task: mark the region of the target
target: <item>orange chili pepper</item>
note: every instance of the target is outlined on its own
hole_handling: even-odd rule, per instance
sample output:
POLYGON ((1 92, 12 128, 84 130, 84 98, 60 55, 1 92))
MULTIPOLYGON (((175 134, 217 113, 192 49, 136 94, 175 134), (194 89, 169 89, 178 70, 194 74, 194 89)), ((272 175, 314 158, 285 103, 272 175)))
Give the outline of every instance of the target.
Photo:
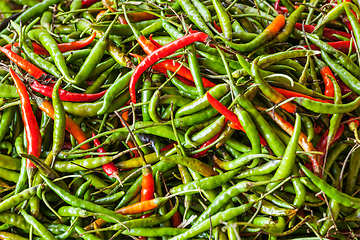
MULTIPOLYGON (((87 140, 86 134, 85 133, 79 126, 76 122, 66 115, 66 129, 76 140, 78 144, 79 144, 87 140)), ((35 96, 34 95, 37 104, 40 109, 47 114, 50 118, 54 119, 54 109, 51 103, 39 97, 35 96)), ((80 148, 84 150, 90 149, 90 145, 91 144, 87 143, 83 145, 80 148)))
POLYGON ((115 212, 119 214, 126 215, 136 214, 152 210, 168 200, 168 198, 164 197, 160 197, 149 200, 143 201, 124 207, 117 210, 115 212))

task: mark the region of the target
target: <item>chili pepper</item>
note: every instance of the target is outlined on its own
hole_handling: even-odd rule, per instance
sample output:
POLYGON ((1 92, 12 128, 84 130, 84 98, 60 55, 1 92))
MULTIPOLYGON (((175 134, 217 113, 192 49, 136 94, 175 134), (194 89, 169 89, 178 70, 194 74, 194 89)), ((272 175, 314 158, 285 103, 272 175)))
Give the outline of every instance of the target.
MULTIPOLYGON (((212 143, 218 139, 221 134, 221 131, 219 132, 213 137, 209 140, 202 144, 199 148, 199 149, 204 148, 212 143)), ((205 150, 201 152, 193 155, 190 157, 198 159, 199 158, 205 154, 209 150, 205 150)))
POLYGON ((86 59, 83 65, 82 65, 74 79, 71 82, 77 85, 78 85, 84 82, 91 73, 92 72, 88 69, 93 69, 100 61, 108 45, 108 38, 110 34, 110 32, 112 28, 115 23, 114 19, 111 24, 109 26, 106 31, 101 37, 92 49, 90 53, 86 59))
POLYGON ((359 199, 348 195, 337 190, 336 188, 332 187, 320 178, 315 175, 305 167, 304 166, 300 164, 300 167, 303 172, 309 177, 314 184, 332 199, 345 206, 350 207, 357 209, 360 207, 359 199))
MULTIPOLYGON (((341 31, 327 28, 324 28, 324 37, 329 39, 333 41, 335 41, 340 40, 335 36, 334 36, 335 34, 338 35, 345 37, 349 39, 351 38, 351 34, 346 32, 341 31)), ((305 32, 310 33, 311 33, 315 30, 316 26, 309 25, 305 24, 303 25, 299 23, 296 23, 295 26, 296 29, 301 30, 304 28, 305 32)), ((330 42, 329 44, 331 44, 330 42)))
POLYGON ((222 31, 221 27, 217 25, 215 21, 213 21, 214 28, 220 33, 222 33, 222 31))
POLYGON ((166 197, 157 197, 159 198, 154 198, 150 200, 145 200, 135 204, 121 208, 117 210, 116 209, 116 213, 126 215, 128 215, 140 213, 151 210, 157 207, 168 200, 166 197))
MULTIPOLYGON (((272 180, 277 180, 282 179, 287 177, 291 174, 292 168, 291 168, 295 163, 296 154, 297 146, 301 132, 301 120, 299 114, 296 114, 296 120, 294 126, 293 132, 291 135, 290 143, 289 143, 281 162, 279 166, 274 174, 272 178, 272 180)), ((277 183, 269 183, 267 186, 267 192, 276 186, 277 186, 277 183)))
MULTIPOLYGON (((6 199, 0 203, 0 212, 3 212, 11 208, 16 206, 26 200, 32 197, 33 196, 35 196, 38 189, 39 188, 43 189, 45 187, 41 185, 37 185, 37 186, 32 187, 25 190, 21 192, 6 199)), ((4 213, 0 214, 1 215, 4 213)))
MULTIPOLYGON (((71 118, 66 115, 66 124, 65 126, 67 131, 74 136, 78 143, 79 144, 86 140, 87 138, 84 132, 71 118)), ((40 109, 46 113, 50 118, 54 119, 55 117, 54 109, 51 103, 41 98, 37 97, 35 97, 35 99, 40 109)), ((90 145, 87 143, 81 146, 82 150, 90 149, 90 145)))
POLYGON ((221 26, 222 33, 223 33, 225 38, 229 40, 232 40, 232 29, 229 15, 228 14, 225 10, 225 9, 221 4, 220 2, 216 0, 212 0, 212 3, 218 16, 219 21, 221 26))
MULTIPOLYGON (((154 199, 155 188, 155 184, 151 167, 146 167, 142 169, 142 179, 141 198, 140 203, 142 203, 146 206, 147 204, 144 202, 149 201, 150 201, 154 199)), ((148 217, 150 215, 143 215, 142 218, 148 217)), ((142 164, 145 165, 145 162, 142 164)), ((154 201, 155 205, 157 204, 154 201)), ((148 202, 150 203, 149 205, 152 203, 148 202)), ((120 211, 120 210, 121 209, 117 210, 120 211)))
POLYGON ((116 202, 123 196, 124 196, 125 192, 124 191, 120 191, 120 192, 115 193, 112 195, 111 195, 101 198, 94 200, 94 203, 99 204, 103 204, 105 205, 110 204, 116 202))
POLYGON ((101 108, 97 113, 100 114, 106 113, 105 112, 113 102, 117 95, 119 93, 126 88, 126 86, 129 84, 132 74, 133 76, 134 70, 132 70, 119 78, 115 80, 114 84, 108 89, 104 96, 104 101, 101 108))
MULTIPOLYGON (((30 225, 27 223, 22 215, 19 215, 13 212, 3 212, 0 215, 1 222, 14 226, 26 232, 29 232, 30 228, 30 225)), ((38 234, 36 231, 33 233, 37 235, 38 234)))
MULTIPOLYGON (((279 93, 271 88, 266 81, 264 81, 260 74, 258 67, 259 58, 256 58, 251 65, 251 72, 254 79, 255 83, 259 84, 260 89, 269 99, 275 103, 278 103, 286 99, 284 97, 279 93)), ((279 106, 290 113, 294 113, 296 110, 296 106, 290 103, 286 103, 279 106)))
MULTIPOLYGON (((70 5, 70 11, 72 11, 76 10, 81 9, 82 5, 82 0, 74 0, 76 1, 72 1, 72 3, 70 5)), ((75 13, 71 13, 69 14, 68 14, 62 22, 64 23, 68 21, 75 16, 75 13)))
MULTIPOLYGON (((348 53, 350 50, 350 46, 353 52, 355 50, 355 46, 353 42, 351 46, 350 43, 350 41, 338 41, 336 42, 328 42, 327 44, 334 48, 335 49, 340 51, 344 53, 348 53)), ((310 48, 314 50, 321 50, 318 46, 314 45, 310 45, 310 48)), ((308 49, 308 46, 301 46, 303 47, 307 49, 308 49)))
POLYGON ((297 10, 292 11, 290 16, 287 19, 286 23, 284 27, 279 34, 274 37, 274 39, 268 44, 271 44, 279 42, 283 42, 287 41, 293 31, 293 30, 297 23, 296 23, 300 17, 302 13, 305 9, 306 8, 303 4, 296 9, 297 10))
POLYGON ((216 226, 220 224, 220 220, 221 218, 224 222, 225 221, 229 220, 237 216, 245 211, 251 207, 251 204, 245 204, 238 207, 231 208, 224 211, 216 214, 210 219, 208 219, 200 223, 196 226, 182 234, 176 236, 170 239, 173 240, 182 239, 186 239, 191 238, 195 236, 199 233, 210 228, 210 220, 212 226, 216 226))
MULTIPOLYGON (((22 36, 21 42, 22 40, 22 45, 21 47, 25 54, 34 65, 58 78, 60 78, 61 74, 56 67, 56 66, 40 57, 29 47, 25 37, 25 33, 22 36)), ((13 22, 12 21, 12 25, 21 36, 21 30, 20 25, 17 24, 13 22)), ((41 48, 43 48, 39 45, 36 45, 41 48)), ((11 49, 11 46, 9 46, 9 49, 11 49)))
MULTIPOLYGON (((114 163, 112 162, 109 163, 102 166, 105 173, 110 177, 114 178, 119 179, 119 175, 118 170, 114 163)), ((100 153, 104 153, 106 152, 104 148, 101 147, 96 150, 100 153)), ((99 146, 100 145, 100 141, 97 139, 92 140, 94 141, 95 146, 99 146)), ((92 137, 96 136, 93 132, 92 134, 92 137)), ((119 182, 121 182, 120 180, 119 182)))
POLYGON ((356 119, 352 120, 353 118, 348 119, 353 121, 348 122, 349 129, 354 133, 354 136, 357 142, 358 141, 359 143, 359 139, 358 130, 357 130, 360 124, 360 122, 357 120, 356 119))
MULTIPOLYGON (((181 76, 185 77, 190 80, 195 82, 197 86, 199 86, 198 90, 200 95, 203 91, 202 82, 206 82, 211 85, 214 85, 206 79, 201 77, 199 72, 195 71, 198 69, 195 50, 191 48, 191 54, 189 54, 190 73, 186 68, 182 67, 179 63, 171 60, 166 60, 158 65, 164 68, 171 71, 176 72, 181 76)), ((150 41, 143 35, 133 26, 129 20, 127 20, 136 37, 138 42, 146 54, 152 54, 158 47, 150 41)), ((125 18, 127 19, 127 15, 125 13, 125 18)))
POLYGON ((360 167, 358 161, 356 161, 357 157, 359 157, 360 152, 357 148, 351 155, 350 157, 349 164, 349 170, 348 174, 349 174, 346 178, 345 192, 348 194, 353 194, 355 191, 355 187, 356 181, 360 167))
POLYGON ((260 34, 254 39, 251 42, 242 44, 236 44, 229 41, 224 38, 220 37, 214 37, 221 39, 224 43, 232 48, 242 52, 250 52, 256 49, 262 44, 273 38, 280 30, 285 24, 285 19, 283 15, 278 15, 268 27, 260 34))
POLYGON ((1 143, 9 130, 9 128, 12 123, 13 122, 16 110, 16 108, 15 107, 5 108, 4 110, 1 117, 0 124, 0 141, 1 143))
MULTIPOLYGON (((85 47, 88 45, 95 39, 96 33, 95 33, 83 40, 76 41, 69 43, 61 43, 57 44, 58 47, 61 52, 64 53, 70 51, 77 50, 85 47)), ((40 45, 35 42, 31 42, 34 52, 35 53, 41 55, 49 55, 49 52, 44 48, 40 45)), ((11 44, 8 44, 3 47, 9 50, 11 50, 11 44)), ((12 45, 18 47, 20 43, 16 42, 12 45)))
POLYGON ((34 65, 28 62, 24 59, 16 54, 10 50, 7 49, 0 46, 0 51, 2 52, 10 59, 20 67, 34 77, 34 78, 39 79, 44 75, 46 75, 42 70, 38 68, 34 65))
POLYGON ((208 165, 198 160, 191 158, 187 157, 171 156, 169 157, 161 157, 160 160, 166 163, 171 164, 180 164, 188 167, 196 171, 205 176, 213 176, 218 174, 208 165))
POLYGON ((181 0, 177 3, 179 3, 181 7, 184 11, 189 17, 190 20, 202 31, 210 36, 213 36, 212 32, 209 29, 194 5, 188 0, 181 0))
POLYGON ((145 70, 147 68, 151 65, 157 61, 162 57, 165 57, 179 49, 188 45, 196 41, 205 42, 209 41, 208 39, 209 35, 202 33, 193 33, 195 34, 190 34, 174 41, 171 43, 162 47, 162 48, 157 49, 150 54, 138 65, 133 74, 131 77, 130 84, 129 88, 131 97, 133 103, 136 103, 136 100, 135 85, 137 81, 140 76, 145 70))
MULTIPOLYGON (((62 101, 77 102, 84 102, 95 101, 102 97, 106 92, 106 90, 99 93, 94 94, 76 93, 69 92, 65 90, 61 89, 59 89, 60 100, 62 101)), ((30 85, 33 90, 40 93, 45 96, 50 97, 54 87, 50 86, 41 84, 37 81, 35 79, 30 85)))
POLYGON ((64 108, 60 99, 59 91, 58 91, 62 81, 60 78, 56 83, 53 89, 52 98, 53 103, 54 107, 54 122, 53 143, 52 150, 54 157, 54 161, 56 157, 62 149, 64 143, 65 137, 66 116, 64 108))
POLYGON ((315 57, 316 62, 319 68, 320 68, 320 72, 325 84, 325 89, 324 94, 327 96, 334 97, 334 87, 332 82, 328 75, 334 78, 335 79, 334 75, 332 74, 331 69, 322 62, 322 61, 315 57))
MULTIPOLYGON (((119 204, 116 209, 120 208, 126 205, 134 196, 135 195, 141 191, 142 176, 140 176, 136 181, 130 188, 125 195, 121 200, 119 204)), ((164 162, 159 162, 159 163, 153 166, 152 169, 155 174, 159 171, 164 172, 168 170, 173 167, 175 166, 171 164, 162 163, 164 162)), ((177 208, 178 207, 174 208, 169 212, 169 218, 176 212, 177 208)), ((100 219, 96 221, 98 221, 98 225, 101 226, 105 223, 102 219, 100 219)), ((152 221, 152 217, 148 217, 149 221, 152 221)))
MULTIPOLYGON (((317 144, 316 150, 320 152, 323 152, 323 156, 325 154, 328 142, 328 140, 329 128, 322 136, 319 141, 318 146, 317 144)), ((340 125, 334 136, 333 140, 329 143, 328 147, 330 147, 335 141, 339 139, 342 134, 344 130, 344 125, 340 125)), ((322 161, 321 162, 322 164, 322 161)))
MULTIPOLYGON (((16 73, 10 68, 9 70, 14 82, 22 104, 21 103, 22 118, 25 126, 25 130, 27 143, 27 153, 34 156, 39 157, 41 152, 41 134, 31 107, 30 99, 25 86, 20 79, 16 73)), ((29 182, 31 180, 35 172, 35 167, 31 161, 27 160, 26 170, 27 170, 29 182)))
POLYGON ((40 21, 40 25, 49 32, 51 32, 51 27, 52 17, 53 13, 50 11, 45 11, 42 15, 40 21))
POLYGON ((332 101, 330 100, 323 100, 314 98, 301 93, 299 93, 292 91, 287 90, 275 87, 271 87, 275 90, 281 94, 285 97, 288 98, 297 97, 301 97, 310 99, 314 101, 326 103, 332 103, 332 101))
POLYGON ((94 4, 95 3, 100 1, 98 0, 82 0, 82 6, 83 8, 87 8, 94 4))
MULTIPOLYGON (((293 126, 288 122, 284 120, 281 116, 274 112, 273 113, 267 112, 268 115, 275 121, 276 121, 279 126, 286 132, 290 135, 293 136, 294 132, 294 126, 293 126)), ((298 140, 299 145, 306 151, 315 151, 315 149, 312 144, 311 142, 307 142, 305 134, 301 133, 300 131, 300 136, 298 140)), ((314 157, 309 157, 312 163, 313 168, 315 173, 319 174, 320 168, 319 169, 320 161, 320 160, 318 156, 314 157)), ((264 111, 265 109, 261 107, 257 107, 257 109, 264 111)))
MULTIPOLYGON (((359 49, 360 43, 360 24, 357 19, 357 17, 355 17, 354 13, 350 11, 348 4, 344 4, 344 8, 349 21, 350 22, 352 27, 352 31, 354 35, 355 41, 359 49)), ((353 10, 356 8, 358 11, 358 9, 356 6, 353 10)))
POLYGON ((31 215, 27 214, 25 210, 21 209, 20 208, 20 212, 25 219, 34 229, 35 230, 44 238, 54 240, 56 239, 44 226, 33 217, 31 215))
MULTIPOLYGON (((40 29, 34 29, 28 32, 28 34, 31 39, 34 39, 40 42, 50 54, 53 57, 55 65, 56 65, 61 73, 65 78, 68 82, 73 82, 73 80, 66 65, 65 61, 58 47, 56 42, 53 38, 47 31, 40 29)), ((34 78, 38 79, 37 77, 34 78)))
POLYGON ((47 185, 49 187, 61 198, 66 202, 71 205, 75 207, 82 207, 86 210, 107 215, 105 216, 101 216, 101 218, 103 218, 107 221, 111 222, 116 221, 121 221, 119 222, 129 219, 125 216, 123 216, 119 214, 115 214, 113 211, 109 210, 91 202, 85 201, 74 196, 73 196, 57 186, 48 179, 47 178, 42 176, 42 177, 44 181, 47 185), (105 217, 108 216, 110 217, 105 217))
MULTIPOLYGON (((59 4, 60 2, 60 0, 46 0, 42 2, 40 2, 23 12, 18 16, 16 18, 14 21, 15 23, 19 24, 21 20, 24 23, 26 23, 33 18, 35 18, 40 15, 44 12, 48 10, 50 6, 54 5, 55 4, 59 4)), ((6 29, 2 30, 1 30, 0 34, 9 34, 9 31, 6 29)))

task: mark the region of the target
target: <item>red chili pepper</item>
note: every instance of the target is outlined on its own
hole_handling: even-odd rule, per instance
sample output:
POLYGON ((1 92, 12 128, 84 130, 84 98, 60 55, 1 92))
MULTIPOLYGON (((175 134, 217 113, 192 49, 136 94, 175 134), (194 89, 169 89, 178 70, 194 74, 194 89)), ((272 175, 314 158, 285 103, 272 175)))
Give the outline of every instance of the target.
MULTIPOLYGON (((87 46, 95 39, 96 35, 96 33, 93 33, 92 35, 85 39, 68 43, 63 43, 57 44, 60 51, 60 52, 64 53, 65 52, 76 50, 83 48, 87 46)), ((40 45, 35 42, 33 42, 32 45, 33 45, 34 53, 41 55, 49 55, 48 51, 40 45)), ((11 50, 11 44, 8 44, 3 47, 9 50, 11 50)), ((16 46, 19 46, 19 43, 17 42, 12 45, 16 46)))
POLYGON ((271 87, 274 89, 285 97, 287 98, 296 97, 302 97, 310 99, 316 101, 326 103, 332 103, 334 102, 330 100, 326 100, 318 99, 308 96, 307 95, 288 90, 275 87, 271 87))
POLYGON ((120 16, 119 15, 118 20, 121 25, 128 25, 128 24, 125 19, 120 16))
POLYGON ((87 8, 94 4, 95 3, 101 1, 99 0, 82 0, 82 6, 83 8, 87 8))
MULTIPOLYGON (((166 60, 166 61, 160 63, 152 66, 153 69, 158 72, 167 74, 167 69, 174 72, 179 68, 177 67, 176 68, 173 66, 180 66, 177 62, 170 60, 166 60), (165 63, 165 67, 163 64, 161 63, 165 63), (170 64, 168 64, 169 62, 170 61, 170 64)), ((177 78, 185 83, 190 86, 195 86, 193 82, 193 78, 189 69, 182 67, 181 67, 179 71, 177 73, 177 78), (191 84, 189 83, 191 80, 191 84)), ((216 85, 205 78, 202 78, 204 87, 212 87, 216 85)), ((134 53, 130 53, 131 56, 139 58, 143 61, 146 58, 144 57, 134 53)))
MULTIPOLYGON (((222 130, 220 131, 213 137, 207 141, 202 144, 199 148, 200 149, 205 147, 211 144, 218 139, 222 132, 222 130)), ((203 151, 195 154, 191 156, 191 158, 195 158, 197 159, 204 155, 205 154, 206 154, 209 149, 207 149, 203 151)))
POLYGON ((279 4, 281 0, 276 0, 274 4, 274 8, 278 13, 279 14, 283 14, 284 12, 280 9, 280 5, 279 4))
POLYGON ((190 81, 187 79, 181 76, 176 76, 178 79, 179 80, 186 84, 190 86, 195 87, 195 86, 194 82, 190 81))
POLYGON ((179 212, 180 211, 176 211, 173 216, 172 216, 170 220, 171 220, 171 224, 173 228, 177 228, 182 222, 182 218, 179 212))
MULTIPOLYGON (((133 158, 141 157, 140 156, 140 155, 138 151, 136 150, 132 151, 133 155, 134 154, 133 158)), ((133 142, 131 141, 129 141, 126 143, 129 148, 135 148, 135 146, 133 142)))
POLYGON ((152 14, 145 12, 134 12, 132 13, 127 13, 127 15, 130 21, 135 22, 139 22, 147 20, 157 19, 158 17, 152 14))
MULTIPOLYGON (((324 28, 324 37, 325 37, 333 41, 338 41, 339 39, 335 36, 332 35, 335 34, 342 36, 346 38, 351 39, 351 34, 346 32, 341 31, 327 28, 324 28)), ((312 33, 316 27, 317 26, 309 25, 304 24, 304 28, 305 32, 310 33, 312 33)), ((302 24, 298 23, 296 23, 295 26, 296 29, 300 30, 304 29, 302 27, 302 24)))
POLYGON ((308 162, 304 165, 308 170, 313 171, 313 166, 311 162, 308 162))
POLYGON ((334 97, 334 87, 330 77, 336 79, 331 70, 326 64, 316 57, 315 56, 315 60, 320 70, 321 75, 324 81, 325 87, 325 95, 330 97, 334 97))
POLYGON ((72 42, 68 43, 62 43, 58 44, 59 49, 62 53, 65 52, 71 51, 73 50, 77 50, 83 48, 87 46, 91 43, 92 43, 96 36, 96 32, 95 31, 92 35, 82 40, 72 42))
MULTIPOLYGON (((40 131, 34 114, 31 105, 29 97, 27 90, 25 86, 17 74, 10 68, 10 74, 13 79, 16 88, 20 98, 21 104, 22 117, 24 124, 26 136, 27 144, 27 154, 33 155, 39 158, 41 151, 41 144, 42 140, 40 131)), ((27 158, 26 164, 26 168, 31 171, 36 168, 34 164, 27 158)))
POLYGON ((222 33, 222 31, 221 27, 217 25, 215 21, 213 21, 214 28, 220 33, 222 33))
POLYGON ((164 151, 171 150, 174 146, 174 144, 177 145, 177 142, 173 142, 175 143, 172 143, 160 149, 160 151, 164 151))
MULTIPOLYGON (((344 53, 348 54, 348 53, 350 49, 350 41, 339 41, 335 42, 327 42, 327 44, 328 44, 334 48, 344 53)), ((320 48, 315 45, 310 45, 310 48, 313 50, 321 50, 320 48)), ((352 46, 352 52, 355 52, 356 50, 355 44, 353 41, 352 46)), ((302 46, 307 49, 308 49, 308 46, 306 45, 302 46)), ((298 49, 303 49, 301 48, 295 48, 298 49)))
MULTIPOLYGON (((324 154, 320 154, 321 158, 319 163, 321 167, 323 163, 323 158, 325 154, 325 153, 327 146, 327 142, 329 130, 329 128, 322 136, 320 139, 316 148, 316 151, 323 152, 324 154)), ((343 132, 345 127, 343 126, 345 125, 340 125, 335 135, 333 140, 330 144, 329 147, 335 142, 339 139, 343 132)))
MULTIPOLYGON (((102 165, 104 172, 110 177, 119 179, 119 173, 117 168, 113 162, 112 162, 102 165)), ((105 153, 107 151, 103 148, 101 147, 97 149, 97 152, 101 153, 105 153)), ((100 141, 98 139, 94 139, 93 141, 95 146, 99 146, 100 145, 100 141)), ((92 133, 92 137, 96 136, 94 135, 96 134, 92 133)), ((99 155, 102 156, 104 155, 99 155)))
MULTIPOLYGON (((161 45, 153 39, 153 35, 152 33, 149 37, 149 39, 151 42, 153 44, 158 48, 162 47, 164 45, 161 45)), ((177 55, 179 56, 174 56, 174 58, 180 58, 184 55, 177 55)))
MULTIPOLYGON (((61 101, 78 102, 86 102, 95 101, 99 99, 105 94, 106 90, 103 91, 99 93, 93 94, 74 93, 61 89, 59 89, 59 93, 61 101)), ((45 96, 50 97, 52 96, 53 87, 49 85, 44 85, 35 80, 30 85, 33 90, 45 96)))
POLYGON ((321 133, 322 127, 319 125, 315 123, 314 124, 314 133, 318 135, 319 134, 321 133))
MULTIPOLYGON (((188 46, 188 45, 197 41, 203 42, 207 43, 210 39, 209 35, 204 33, 200 32, 199 33, 195 33, 187 35, 176 40, 162 47, 157 49, 149 54, 136 68, 130 80, 129 89, 132 102, 136 104, 136 96, 135 85, 138 80, 144 71, 147 69, 161 58, 165 57, 184 47, 188 46)), ((181 74, 178 72, 179 76, 181 74)))
POLYGON ((210 105, 223 115, 235 125, 240 130, 244 132, 246 132, 245 131, 240 122, 238 119, 237 115, 231 111, 223 105, 217 100, 213 97, 211 95, 209 92, 206 92, 206 95, 210 105))
POLYGON ((69 150, 73 147, 72 146, 71 142, 66 141, 65 143, 64 141, 64 144, 62 148, 64 150, 69 150))
MULTIPOLYGON (((177 61, 173 60, 166 60, 156 65, 159 65, 168 70, 173 72, 177 71, 177 74, 190 80, 194 82, 193 77, 190 70, 184 67, 179 67, 181 66, 177 61)), ((154 44, 150 41, 145 38, 147 37, 142 36, 138 38, 138 41, 141 46, 146 54, 150 54, 159 48, 154 44)), ((202 78, 204 87, 213 87, 216 85, 211 82, 205 78, 202 78)), ((164 46, 160 46, 161 49, 164 46)))
POLYGON ((158 48, 162 47, 162 45, 161 45, 157 42, 155 40, 154 41, 152 36, 154 35, 152 33, 149 37, 149 39, 153 45, 154 45, 158 48))
MULTIPOLYGON (((229 126, 238 130, 240 130, 246 133, 239 120, 236 114, 229 110, 216 99, 214 97, 213 98, 209 92, 206 92, 206 95, 210 105, 223 115, 229 120, 233 123, 231 124, 229 124, 229 126)), ((266 146, 268 145, 266 141, 263 137, 259 135, 261 144, 264 146, 266 146)))
POLYGON ((24 59, 12 51, 7 49, 0 46, 0 51, 4 53, 8 58, 21 68, 27 72, 31 75, 36 79, 40 79, 43 75, 47 75, 42 70, 24 59))
POLYGON ((344 95, 350 93, 352 90, 341 80, 336 78, 336 80, 341 90, 341 93, 344 95))

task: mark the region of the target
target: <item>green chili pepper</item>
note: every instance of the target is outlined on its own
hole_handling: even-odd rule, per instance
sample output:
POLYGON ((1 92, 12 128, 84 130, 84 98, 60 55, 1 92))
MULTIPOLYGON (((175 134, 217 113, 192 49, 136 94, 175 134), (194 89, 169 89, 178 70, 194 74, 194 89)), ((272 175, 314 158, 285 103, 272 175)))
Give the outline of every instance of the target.
POLYGON ((324 181, 318 177, 310 171, 307 168, 300 164, 300 167, 305 174, 309 177, 314 184, 332 199, 343 205, 348 207, 352 207, 356 209, 360 208, 360 201, 358 198, 352 197, 346 194, 339 191, 335 188, 332 187, 324 181))
POLYGON ((208 27, 202 18, 200 14, 197 10, 195 6, 188 0, 178 0, 177 2, 179 3, 181 7, 185 12, 188 16, 191 21, 202 31, 211 36, 213 36, 213 34, 208 27))
POLYGON ((55 65, 56 65, 61 73, 65 78, 67 82, 73 82, 73 80, 66 65, 65 61, 58 47, 56 42, 53 38, 47 31, 40 29, 34 29, 28 32, 28 34, 30 38, 36 40, 40 42, 50 54, 54 60, 55 65))
MULTIPOLYGON (((294 126, 294 132, 286 149, 283 157, 279 166, 272 179, 273 180, 277 180, 282 179, 287 177, 291 174, 292 168, 295 162, 296 157, 296 153, 298 141, 301 131, 301 120, 299 114, 296 114, 296 120, 294 126)), ((269 191, 273 188, 279 184, 276 183, 271 183, 267 186, 267 190, 269 191)))
POLYGON ((115 23, 115 19, 106 30, 106 31, 101 37, 92 49, 90 53, 86 59, 84 63, 79 70, 73 81, 69 81, 77 85, 79 85, 83 83, 88 78, 91 73, 91 71, 100 61, 103 56, 108 44, 108 38, 110 34, 110 31, 115 23))
POLYGON ((86 210, 91 211, 98 213, 104 214, 104 216, 100 216, 100 217, 109 222, 114 222, 119 221, 121 222, 128 219, 127 217, 120 214, 117 214, 112 211, 109 210, 91 202, 86 201, 78 198, 74 196, 62 189, 57 186, 48 179, 46 177, 42 176, 42 177, 44 181, 47 185, 49 187, 61 198, 66 202, 71 205, 75 207, 82 207, 86 210))

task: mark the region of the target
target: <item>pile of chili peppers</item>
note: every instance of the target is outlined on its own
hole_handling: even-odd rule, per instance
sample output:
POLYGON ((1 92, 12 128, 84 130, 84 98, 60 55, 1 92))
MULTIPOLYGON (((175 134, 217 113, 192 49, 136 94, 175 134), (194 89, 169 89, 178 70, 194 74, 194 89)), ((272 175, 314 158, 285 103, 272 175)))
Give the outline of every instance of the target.
POLYGON ((357 239, 360 233, 360 140, 358 132, 360 115, 360 1, 343 1, 243 0, 112 1, 76 0, 0 0, 0 239, 172 239, 357 239))

